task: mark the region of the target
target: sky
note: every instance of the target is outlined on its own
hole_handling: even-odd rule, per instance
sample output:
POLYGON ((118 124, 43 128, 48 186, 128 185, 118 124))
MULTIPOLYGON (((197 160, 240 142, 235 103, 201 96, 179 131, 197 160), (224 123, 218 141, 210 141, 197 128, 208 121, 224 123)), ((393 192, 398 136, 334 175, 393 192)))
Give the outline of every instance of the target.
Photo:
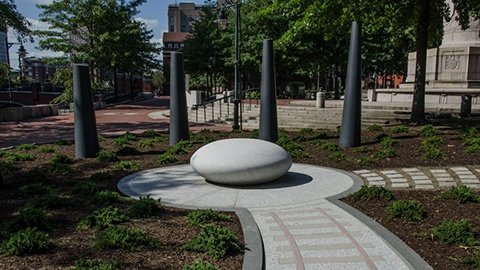
MULTIPOLYGON (((203 4, 205 0, 181 0, 177 1, 173 0, 147 0, 140 8, 140 13, 135 17, 138 19, 146 23, 147 27, 153 31, 154 36, 152 41, 162 43, 162 33, 167 31, 168 27, 168 5, 171 4, 183 2, 193 2, 199 4, 203 4)), ((32 23, 32 30, 42 29, 46 29, 49 27, 44 23, 39 21, 40 10, 36 6, 36 4, 47 4, 52 2, 54 0, 16 0, 17 10, 32 23)), ((42 51, 36 48, 37 44, 35 43, 28 43, 24 45, 28 53, 27 57, 33 56, 37 57, 54 56, 59 56, 63 54, 49 51, 42 51)), ((20 45, 13 45, 10 49, 10 62, 13 69, 18 69, 18 57, 17 52, 20 45)), ((17 42, 17 39, 13 32, 10 31, 8 37, 9 42, 17 42)))

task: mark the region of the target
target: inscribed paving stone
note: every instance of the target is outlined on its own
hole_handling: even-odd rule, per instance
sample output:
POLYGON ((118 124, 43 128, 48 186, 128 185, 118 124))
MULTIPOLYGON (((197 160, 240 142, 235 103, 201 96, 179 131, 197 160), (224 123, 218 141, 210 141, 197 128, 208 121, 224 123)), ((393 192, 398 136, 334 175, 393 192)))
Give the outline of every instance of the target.
POLYGON ((430 179, 428 176, 424 175, 414 175, 410 177, 415 181, 420 180, 425 180, 430 179))
POLYGON ((451 182, 453 181, 454 183, 454 179, 450 177, 439 177, 435 179, 438 181, 436 182, 451 182))
POLYGON ((368 170, 356 170, 358 171, 354 171, 354 173, 359 174, 363 174, 370 173, 370 171, 368 170))
POLYGON ((394 170, 388 170, 386 171, 382 171, 380 172, 386 175, 389 174, 398 174, 398 171, 394 170))
POLYGON ((405 178, 393 178, 395 179, 391 179, 389 180, 393 183, 406 183, 407 181, 407 179, 405 178))
POLYGON ((446 173, 446 170, 444 169, 432 169, 430 170, 433 174, 440 173, 446 173))
POLYGON ((420 170, 417 168, 402 168, 403 171, 408 172, 417 172, 420 170))
POLYGON ((392 183, 392 188, 408 188, 410 187, 408 183, 392 183))
POLYGON ((442 187, 448 187, 457 186, 456 182, 438 182, 439 186, 442 187))
POLYGON ((367 180, 370 181, 382 181, 385 179, 382 177, 378 176, 376 177, 367 177, 367 180))
POLYGON ((428 184, 426 185, 430 184, 431 186, 432 182, 431 180, 417 180, 419 181, 415 181, 413 182, 417 185, 421 185, 428 184))

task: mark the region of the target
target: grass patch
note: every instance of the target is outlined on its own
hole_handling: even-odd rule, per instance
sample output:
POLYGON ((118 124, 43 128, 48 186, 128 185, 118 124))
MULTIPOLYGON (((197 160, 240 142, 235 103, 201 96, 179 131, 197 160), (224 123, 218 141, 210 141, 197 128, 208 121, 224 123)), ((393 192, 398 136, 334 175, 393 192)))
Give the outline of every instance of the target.
POLYGON ((112 270, 116 268, 116 263, 103 261, 88 261, 84 259, 80 259, 75 262, 75 264, 72 270, 112 270))
POLYGON ((32 144, 21 144, 17 146, 17 149, 24 151, 27 151, 32 150, 36 148, 36 145, 32 144))
POLYGON ((45 153, 54 153, 58 150, 55 147, 51 146, 40 146, 38 150, 40 151, 38 152, 45 153))
POLYGON ((160 208, 160 200, 161 199, 157 200, 154 199, 149 196, 145 197, 140 197, 140 199, 136 201, 129 207, 127 211, 128 215, 129 216, 133 218, 146 218, 154 216, 156 213, 160 208))
POLYGON ((95 194, 92 201, 97 204, 103 205, 107 205, 121 202, 126 201, 127 198, 122 196, 117 192, 106 190, 104 191, 100 191, 95 194))
POLYGON ((136 162, 132 161, 120 161, 114 165, 113 168, 119 170, 125 170, 135 172, 133 171, 138 171, 140 168, 138 164, 136 162))
POLYGON ((208 224, 201 227, 200 233, 193 239, 183 246, 188 250, 198 252, 204 252, 214 259, 219 259, 224 257, 228 254, 235 254, 242 251, 241 243, 237 238, 233 232, 228 229, 223 227, 219 227, 208 224))
POLYGON ((128 220, 128 218, 125 214, 120 211, 120 209, 112 206, 107 206, 109 207, 102 208, 94 211, 92 214, 81 220, 77 226, 77 228, 83 230, 91 228, 103 229, 111 226, 117 224, 124 222, 128 220))
POLYGON ((36 254, 44 252, 49 250, 54 247, 53 243, 49 240, 49 236, 45 233, 40 231, 36 228, 27 228, 17 232, 4 241, 0 247, 1 253, 7 256, 17 255, 21 256, 22 255, 36 254))
POLYGON ((181 140, 181 141, 174 145, 168 148, 167 152, 165 153, 168 153, 172 155, 183 154, 188 154, 189 148, 191 148, 193 144, 192 145, 191 141, 185 140, 181 140))
POLYGON ((408 133, 409 131, 409 127, 408 127, 404 125, 399 125, 391 128, 391 132, 394 134, 403 133, 408 133))
POLYGON ((144 148, 153 148, 155 143, 155 140, 153 139, 143 139, 138 142, 139 147, 144 148))
POLYGON ((99 162, 106 162, 104 163, 110 162, 114 162, 119 160, 118 156, 114 153, 110 151, 101 151, 97 153, 96 158, 99 162))
POLYGON ((478 244, 478 242, 475 238, 475 232, 473 226, 469 220, 465 219, 462 219, 458 221, 447 220, 443 221, 440 225, 434 228, 429 231, 424 235, 437 240, 445 244, 456 245, 469 246, 473 246, 478 244))
POLYGON ((393 192, 390 191, 383 187, 375 186, 371 186, 363 185, 359 190, 352 194, 350 196, 355 199, 359 199, 368 200, 375 199, 392 200, 395 198, 393 192))
POLYGON ((420 135, 423 137, 432 137, 437 135, 437 130, 433 125, 429 124, 422 127, 420 131, 420 135))
POLYGON ((157 160, 160 165, 165 165, 174 163, 178 161, 173 155, 167 152, 164 153, 159 155, 157 160))
POLYGON ((381 139, 380 144, 385 148, 391 148, 399 143, 399 141, 395 139, 394 139, 390 136, 385 136, 381 139))
POLYGON ((357 165, 359 165, 361 167, 367 167, 372 165, 374 161, 369 157, 362 157, 356 160, 357 165))
POLYGON ((422 205, 422 204, 415 200, 398 200, 393 202, 390 206, 386 208, 387 213, 390 218, 399 218, 404 221, 409 222, 413 222, 422 220, 426 215, 426 211, 422 205))
POLYGON ((187 223, 190 225, 194 225, 201 226, 206 224, 210 224, 216 221, 232 221, 231 217, 218 211, 215 211, 211 209, 197 209, 199 210, 195 210, 188 214, 187 219, 187 223))
POLYGON ((142 134, 144 136, 150 138, 154 138, 158 136, 159 134, 160 136, 160 134, 156 132, 156 131, 152 129, 147 129, 149 130, 145 130, 142 134))
POLYGON ((36 159, 36 158, 33 154, 29 153, 18 153, 12 152, 7 155, 7 159, 13 161, 32 161, 36 159))
POLYGON ((471 188, 467 186, 461 186, 459 187, 453 187, 437 196, 436 199, 445 200, 457 200, 458 202, 464 204, 462 203, 472 202, 476 203, 480 202, 480 196, 471 188))
POLYGON ((157 248, 160 246, 160 242, 151 238, 147 236, 145 232, 139 229, 134 229, 128 228, 121 226, 117 227, 112 225, 105 230, 97 233, 94 238, 94 247, 101 249, 120 249, 124 250, 133 251, 139 250, 140 246, 146 246, 152 248, 157 248))
POLYGON ((197 259, 190 265, 187 265, 182 268, 182 270, 219 270, 215 266, 206 261, 205 261, 201 258, 197 259))

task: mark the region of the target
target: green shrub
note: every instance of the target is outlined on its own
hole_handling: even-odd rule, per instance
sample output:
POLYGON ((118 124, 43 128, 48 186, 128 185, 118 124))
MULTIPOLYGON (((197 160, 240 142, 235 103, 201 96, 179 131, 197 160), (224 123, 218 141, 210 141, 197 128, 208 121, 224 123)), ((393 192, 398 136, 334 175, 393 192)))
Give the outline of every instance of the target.
POLYGON ((121 209, 111 206, 107 206, 109 207, 102 208, 94 211, 92 214, 81 220, 77 226, 78 229, 88 229, 94 227, 98 229, 103 229, 111 226, 115 224, 121 223, 128 220, 128 217, 119 210, 121 209))
POLYGON ((393 146, 398 144, 398 140, 394 139, 390 136, 386 136, 381 139, 380 144, 385 148, 392 148, 393 146))
POLYGON ((443 144, 443 140, 438 136, 434 135, 436 136, 431 136, 424 139, 421 144, 432 145, 430 146, 438 147, 442 145, 443 144))
POLYGON ((112 176, 110 172, 106 171, 100 171, 92 174, 89 178, 90 181, 96 182, 110 179, 112 176))
POLYGON ((136 162, 132 161, 120 161, 112 167, 115 169, 120 170, 137 171, 141 168, 139 166, 136 162))
POLYGON ((100 187, 96 182, 89 180, 85 180, 80 182, 75 186, 74 191, 78 194, 79 194, 83 196, 90 196, 95 194, 100 191, 101 188, 100 187))
POLYGON ((147 130, 142 133, 143 135, 143 136, 151 138, 154 138, 158 136, 159 135, 156 131, 152 129, 149 129, 147 130))
POLYGON ((357 165, 361 166, 362 167, 367 167, 373 164, 373 160, 371 158, 367 157, 362 157, 356 160, 357 165))
POLYGON ((126 200, 126 198, 121 196, 118 192, 111 191, 105 190, 106 191, 101 191, 97 192, 93 198, 93 202, 99 204, 103 205, 107 205, 115 203, 122 202, 126 200))
POLYGON ((215 266, 204 260, 200 258, 201 259, 197 259, 190 265, 188 265, 184 266, 182 270, 219 270, 215 266))
POLYGON ((129 145, 125 145, 121 147, 116 151, 116 154, 121 155, 134 155, 139 153, 139 151, 134 147, 129 145))
POLYGON ((63 146, 70 145, 70 143, 68 141, 64 140, 59 140, 56 142, 54 143, 59 146, 63 146))
POLYGON ((304 128, 300 130, 300 134, 305 135, 309 135, 313 134, 313 129, 311 128, 304 128))
POLYGON ((374 150, 372 148, 365 146, 358 146, 360 147, 356 147, 352 149, 357 153, 370 153, 374 150))
POLYGON ((429 236, 440 241, 445 244, 469 246, 477 245, 478 243, 475 237, 475 232, 473 226, 469 220, 465 219, 461 219, 460 221, 445 220, 438 226, 430 230, 426 236, 429 236))
POLYGON ((429 124, 422 127, 420 131, 420 135, 423 137, 429 137, 436 136, 437 134, 437 130, 433 125, 429 124))
POLYGON ((397 155, 394 149, 390 148, 389 148, 382 150, 376 153, 376 156, 379 158, 392 158, 397 156, 397 155))
POLYGON ((36 145, 32 144, 21 144, 16 147, 20 150, 27 151, 32 150, 36 148, 36 145))
POLYGON ((174 156, 167 152, 164 153, 160 155, 159 156, 157 160, 160 165, 164 165, 174 163, 178 160, 174 157, 174 156))
POLYGON ((13 152, 8 155, 7 159, 13 161, 32 161, 36 159, 34 155, 30 153, 17 153, 13 152))
POLYGON ((25 230, 21 230, 14 234, 4 241, 0 248, 2 254, 9 256, 14 255, 22 255, 35 254, 47 251, 54 247, 53 243, 48 239, 48 234, 40 231, 36 228, 26 228, 25 230))
POLYGON ((133 218, 147 218, 155 215, 159 208, 160 204, 160 200, 161 199, 157 200, 154 199, 149 196, 145 197, 140 197, 140 199, 136 201, 129 207, 127 211, 128 215, 129 216, 133 218))
POLYGON ((119 160, 118 156, 114 153, 109 151, 101 151, 97 153, 96 158, 99 162, 114 162, 119 160))
POLYGON ((118 149, 119 147, 119 149, 126 146, 130 146, 130 140, 122 136, 123 137, 119 137, 113 140, 113 142, 118 149))
POLYGON ((409 127, 408 127, 404 125, 397 125, 399 126, 392 127, 391 132, 395 134, 402 133, 408 133, 409 131, 409 127))
POLYGON ((480 250, 477 246, 477 249, 473 256, 470 257, 463 260, 462 263, 466 264, 467 265, 472 265, 476 267, 476 269, 480 269, 480 250))
POLYGON ((326 142, 321 145, 320 146, 321 149, 324 150, 332 152, 335 152, 339 150, 338 145, 337 145, 333 143, 326 142))
POLYGON ((69 164, 73 163, 73 159, 68 156, 67 155, 58 153, 59 154, 55 154, 53 158, 48 162, 53 165, 56 164, 69 164))
POLYGON ((39 151, 42 153, 54 153, 56 152, 56 148, 51 146, 41 146, 40 148, 39 146, 39 151))
POLYGON ((480 137, 480 132, 474 127, 470 127, 472 128, 468 128, 463 131, 462 136, 463 139, 466 140, 473 138, 477 138, 480 137))
POLYGON ((433 145, 425 143, 426 144, 422 143, 420 149, 422 153, 422 157, 424 160, 435 159, 442 159, 444 156, 443 152, 440 149, 433 145))
POLYGON ((154 240, 147 236, 145 232, 139 229, 132 229, 121 226, 118 227, 114 226, 110 226, 105 230, 97 233, 94 238, 94 247, 101 249, 119 249, 131 251, 135 251, 139 249, 140 246, 147 246, 151 248, 155 248, 159 247, 160 241, 154 240))
POLYGON ((101 135, 98 135, 97 138, 98 138, 98 142, 105 142, 106 140, 106 138, 101 135))
POLYGON ((465 150, 468 153, 476 153, 480 152, 480 134, 477 129, 472 127, 464 131, 462 135, 463 141, 464 139, 464 144, 467 146, 465 150))
POLYGON ((347 157, 343 152, 337 151, 335 152, 334 152, 330 154, 329 153, 328 159, 336 161, 342 161, 347 160, 347 157))
POLYGON ((233 232, 228 229, 223 227, 219 227, 208 224, 201 227, 200 233, 193 239, 183 246, 188 250, 198 252, 205 252, 214 259, 219 259, 224 257, 228 254, 235 254, 242 251, 241 244, 233 232))
POLYGON ((480 152, 480 143, 478 144, 468 145, 465 150, 465 152, 470 153, 476 153, 480 152))
POLYGON ((426 212, 422 204, 415 200, 399 200, 393 202, 386 210, 389 217, 392 218, 399 218, 405 221, 409 222, 413 222, 422 220, 426 216, 426 212))
POLYGON ((33 207, 40 208, 56 209, 67 206, 73 205, 72 201, 66 198, 65 198, 50 194, 47 194, 37 198, 29 203, 27 204, 33 207))
POLYGON ((153 148, 154 146, 155 140, 153 139, 142 139, 144 140, 140 140, 139 143, 138 143, 141 148, 153 148))
POLYGON ((82 259, 76 261, 74 266, 72 270, 111 270, 115 269, 116 265, 116 263, 101 261, 89 261, 82 259))
POLYGON ((218 211, 215 211, 211 209, 199 209, 193 211, 188 214, 187 219, 187 223, 191 225, 196 225, 201 226, 203 225, 212 223, 216 221, 232 221, 231 217, 218 211))
POLYGON ((10 161, 0 161, 0 173, 7 173, 17 171, 19 170, 19 168, 14 162, 10 161))
POLYGON ((121 136, 122 137, 130 141, 135 141, 137 139, 136 136, 128 131, 126 133, 121 136))
POLYGON ((368 131, 375 132, 382 132, 384 131, 383 127, 377 124, 374 124, 368 127, 368 131))
POLYGON ((373 199, 377 199, 392 200, 395 198, 393 193, 389 190, 383 187, 375 186, 370 186, 364 185, 360 188, 361 189, 350 195, 352 198, 359 199, 369 200, 373 199))
POLYGON ((278 141, 277 139, 277 144, 283 148, 289 153, 292 158, 300 158, 305 157, 307 156, 302 147, 291 139, 291 138, 286 135, 280 135, 278 141))
POLYGON ((174 145, 169 148, 168 147, 167 153, 172 154, 170 155, 184 154, 188 154, 188 151, 191 146, 192 148, 192 143, 189 141, 185 141, 183 140, 174 145))
POLYGON ((5 229, 6 232, 10 233, 32 227, 35 227, 41 230, 46 230, 50 229, 51 225, 50 219, 48 217, 42 209, 29 205, 19 211, 19 214, 14 217, 10 222, 6 224, 5 229))
POLYGON ((438 199, 445 200, 456 200, 463 204, 463 203, 472 202, 480 202, 480 196, 471 188, 467 186, 462 186, 458 187, 453 187, 437 196, 436 198, 438 199))
POLYGON ((49 186, 44 185, 42 182, 37 183, 27 184, 20 187, 18 189, 15 193, 16 196, 23 198, 28 198, 37 195, 49 193, 49 192, 53 189, 49 186))

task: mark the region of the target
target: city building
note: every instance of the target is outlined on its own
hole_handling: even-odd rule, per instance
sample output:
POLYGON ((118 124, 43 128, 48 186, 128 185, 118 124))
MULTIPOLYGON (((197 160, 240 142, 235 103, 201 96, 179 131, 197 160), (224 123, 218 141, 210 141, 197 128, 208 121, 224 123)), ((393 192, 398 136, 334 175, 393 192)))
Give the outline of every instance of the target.
POLYGON ((200 19, 201 7, 196 5, 193 3, 181 3, 177 4, 173 4, 169 5, 168 12, 168 32, 193 32, 194 27, 194 23, 200 19))
POLYGON ((40 83, 49 82, 52 80, 58 66, 45 63, 40 59, 36 57, 26 57, 23 61, 23 66, 22 66, 25 71, 27 77, 29 77, 35 81, 40 83))

